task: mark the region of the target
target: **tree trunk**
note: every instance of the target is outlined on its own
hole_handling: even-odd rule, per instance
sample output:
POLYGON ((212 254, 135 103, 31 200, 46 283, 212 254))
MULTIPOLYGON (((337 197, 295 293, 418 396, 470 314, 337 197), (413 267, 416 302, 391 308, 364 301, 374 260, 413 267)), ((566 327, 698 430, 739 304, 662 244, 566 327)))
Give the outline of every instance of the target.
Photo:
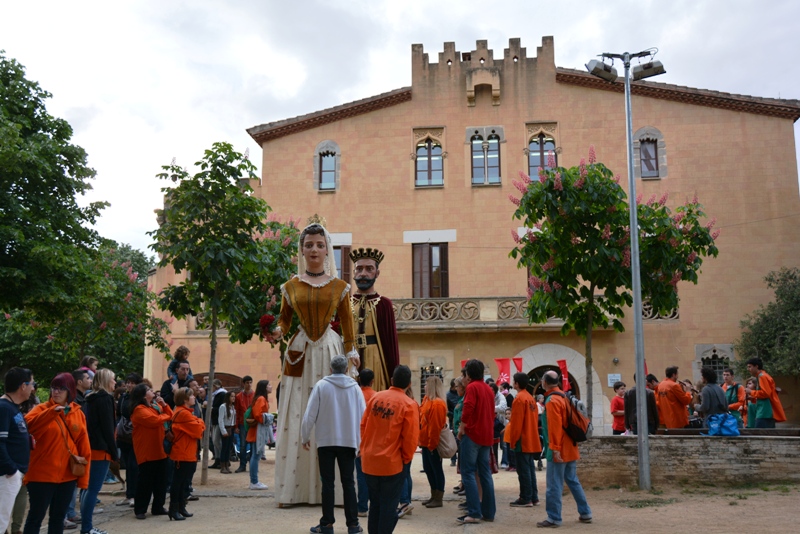
MULTIPOLYGON (((212 428, 213 382, 215 378, 215 365, 217 342, 217 329, 218 321, 216 308, 212 308, 211 336, 209 370, 208 378, 209 390, 206 399, 207 404, 205 415, 205 430, 202 442, 201 485, 207 485, 208 479, 208 469, 209 443, 212 437, 211 434, 212 428)), ((216 451, 217 457, 219 456, 219 451, 216 451)))
POLYGON ((590 294, 588 302, 589 306, 587 316, 587 331, 585 343, 586 392, 584 403, 586 406, 590 421, 592 420, 593 408, 593 376, 592 340, 593 318, 593 296, 594 286, 590 286, 590 294))

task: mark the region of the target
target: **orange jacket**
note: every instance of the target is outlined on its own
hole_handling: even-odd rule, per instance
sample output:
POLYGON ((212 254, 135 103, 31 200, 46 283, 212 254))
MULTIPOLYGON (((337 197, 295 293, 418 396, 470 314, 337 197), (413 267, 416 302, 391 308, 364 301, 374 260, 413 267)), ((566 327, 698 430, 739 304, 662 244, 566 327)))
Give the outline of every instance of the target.
POLYGON ((131 416, 131 421, 133 425, 133 442, 134 450, 138 464, 165 459, 167 456, 164 450, 164 443, 165 434, 164 423, 170 421, 173 413, 169 405, 162 406, 163 412, 159 414, 154 408, 140 404, 134 410, 131 416))
POLYGON ((689 424, 688 413, 688 406, 692 398, 691 392, 685 392, 682 386, 673 379, 667 378, 659 384, 657 391, 659 418, 666 428, 684 428, 689 424))
POLYGON ((538 406, 532 395, 525 390, 521 390, 517 395, 512 404, 511 418, 509 423, 506 428, 505 439, 513 448, 521 441, 521 452, 526 453, 534 453, 542 451, 538 430, 538 406))
POLYGON ((174 436, 173 445, 169 457, 174 461, 196 462, 197 446, 197 440, 201 438, 205 429, 205 423, 199 418, 194 415, 192 410, 184 406, 178 406, 172 417, 172 429, 174 436))
POLYGON ((432 400, 425 396, 420 411, 420 423, 419 446, 432 451, 438 447, 441 431, 447 421, 447 409, 446 402, 442 399, 436 399, 432 400))
POLYGON ((55 411, 57 404, 50 400, 34 407, 25 417, 30 435, 36 440, 36 447, 31 452, 29 469, 24 478, 24 483, 33 482, 62 483, 77 480, 78 488, 88 489, 90 465, 86 466, 85 474, 80 478, 73 475, 69 467, 70 454, 64 441, 65 436, 68 445, 73 454, 90 460, 92 455, 84 414, 78 404, 74 402, 68 405, 70 412, 66 415, 55 411))
POLYGON ((368 386, 364 387, 362 385, 361 390, 364 396, 365 402, 365 404, 369 402, 376 392, 375 391, 372 387, 368 386))
POLYGON ((257 437, 258 425, 262 424, 263 420, 263 413, 269 413, 269 404, 266 397, 259 397, 253 406, 251 412, 251 418, 256 419, 256 424, 249 425, 246 442, 252 443, 256 443, 257 437))
POLYGON ((786 421, 786 417, 777 393, 774 381, 771 376, 763 371, 759 371, 758 378, 757 388, 751 392, 751 397, 761 400, 769 400, 772 407, 773 417, 776 422, 782 422, 786 421))
POLYGON ((548 446, 551 451, 560 453, 563 462, 569 462, 577 460, 580 458, 578 447, 566 433, 564 428, 567 424, 567 418, 569 414, 568 400, 563 395, 558 387, 545 394, 545 415, 547 423, 547 432, 548 446))
POLYGON ((402 472, 404 465, 411 462, 418 443, 420 430, 418 406, 414 400, 408 397, 402 389, 391 386, 388 390, 377 392, 368 403, 361 420, 361 447, 362 469, 364 473, 375 476, 390 476, 402 472))

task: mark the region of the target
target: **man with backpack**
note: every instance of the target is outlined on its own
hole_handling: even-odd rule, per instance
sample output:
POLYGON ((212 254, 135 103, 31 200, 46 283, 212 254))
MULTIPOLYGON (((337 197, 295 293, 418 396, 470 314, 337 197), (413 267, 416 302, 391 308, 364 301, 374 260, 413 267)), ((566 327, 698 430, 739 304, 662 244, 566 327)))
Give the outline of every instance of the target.
MULTIPOLYGON (((544 439, 547 443, 546 504, 547 519, 536 524, 540 528, 556 528, 562 523, 561 511, 563 484, 567 484, 577 504, 580 523, 592 523, 592 513, 577 475, 577 461, 580 457, 577 444, 567 431, 572 432, 570 426, 576 422, 585 423, 582 416, 575 408, 559 387, 561 377, 554 371, 548 371, 543 375, 542 385, 545 390, 545 411, 543 419, 544 439)), ((586 427, 581 424, 584 432, 586 427)))

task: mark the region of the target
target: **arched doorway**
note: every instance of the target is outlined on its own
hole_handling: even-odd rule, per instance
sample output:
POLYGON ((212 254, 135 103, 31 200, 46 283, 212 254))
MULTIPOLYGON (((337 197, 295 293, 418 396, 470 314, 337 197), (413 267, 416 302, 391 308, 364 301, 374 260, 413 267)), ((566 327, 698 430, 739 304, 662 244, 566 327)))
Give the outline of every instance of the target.
MULTIPOLYGON (((557 365, 543 365, 532 370, 527 373, 530 379, 530 383, 534 386, 534 397, 540 394, 544 395, 545 391, 541 383, 542 376, 549 371, 556 371, 560 376, 561 372, 557 365)), ((569 373, 568 378, 571 389, 578 398, 581 398, 580 392, 581 390, 580 386, 571 373, 569 373)))

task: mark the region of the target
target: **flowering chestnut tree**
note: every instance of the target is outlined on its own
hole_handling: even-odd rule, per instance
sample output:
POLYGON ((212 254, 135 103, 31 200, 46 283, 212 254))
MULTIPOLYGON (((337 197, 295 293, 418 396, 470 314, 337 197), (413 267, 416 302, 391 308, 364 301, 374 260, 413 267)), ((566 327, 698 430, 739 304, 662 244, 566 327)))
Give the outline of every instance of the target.
MULTIPOLYGON (((588 161, 582 159, 579 166, 570 168, 556 167, 552 153, 549 158, 549 170, 540 169, 537 181, 520 172, 521 181, 513 181, 523 197, 509 196, 517 208, 513 217, 521 221, 526 230, 523 236, 511 231, 516 244, 509 255, 530 273, 527 311, 530 323, 543 323, 553 316, 563 320, 562 336, 573 330, 586 340, 586 403, 590 414, 592 409, 592 329, 598 327, 623 331, 624 310, 633 304, 630 246, 629 209, 626 194, 611 171, 596 159, 591 146, 588 161)), ((715 242, 720 230, 712 230, 715 221, 702 225, 704 214, 697 198, 676 207, 674 213, 666 205, 669 196, 665 193, 659 200, 653 197, 643 204, 637 198, 642 295, 658 313, 666 313, 678 307, 677 283, 682 280, 696 283, 704 257, 719 254, 715 242)))
MULTIPOLYGON (((242 154, 235 151, 230 144, 218 142, 205 152, 203 158, 195 164, 201 171, 192 175, 174 163, 162 167, 163 171, 158 177, 176 182, 178 186, 162 188, 166 198, 162 225, 150 234, 157 242, 150 247, 160 255, 159 267, 171 266, 178 275, 186 270, 186 278, 177 285, 169 285, 160 292, 159 307, 179 319, 190 315, 201 316, 210 333, 209 383, 213 382, 216 362, 217 331, 224 326, 231 342, 245 343, 260 332, 259 319, 269 304, 276 305, 275 288, 290 277, 299 234, 295 220, 284 223, 273 217, 267 218, 270 208, 264 200, 254 196, 248 182, 256 178, 254 165, 242 154)), ((201 483, 207 484, 208 442, 211 426, 211 402, 205 416, 207 431, 203 438, 203 457, 201 483)))

